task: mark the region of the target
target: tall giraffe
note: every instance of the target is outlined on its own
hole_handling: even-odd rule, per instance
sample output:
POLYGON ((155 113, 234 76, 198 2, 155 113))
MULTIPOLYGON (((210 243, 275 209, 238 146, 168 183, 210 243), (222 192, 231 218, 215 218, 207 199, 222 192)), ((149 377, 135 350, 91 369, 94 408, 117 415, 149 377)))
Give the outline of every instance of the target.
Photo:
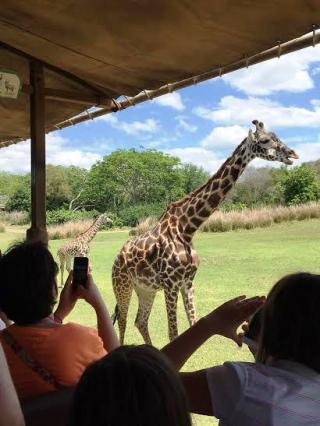
POLYGON ((288 147, 273 133, 265 130, 263 123, 255 119, 252 123, 256 126, 255 133, 250 129, 248 135, 214 175, 202 186, 182 199, 169 205, 156 226, 150 231, 126 243, 115 260, 112 273, 113 287, 117 302, 118 320, 121 344, 124 339, 128 309, 133 288, 137 294, 139 303, 135 324, 142 335, 146 343, 151 343, 148 327, 148 321, 155 295, 158 290, 164 290, 170 341, 177 336, 177 302, 179 291, 182 295, 187 316, 190 326, 196 321, 193 280, 199 264, 199 258, 192 245, 192 237, 202 223, 215 211, 231 189, 250 161, 257 157, 272 161, 277 161, 287 164, 292 164, 291 158, 297 159, 298 155, 288 147))
POLYGON ((101 214, 87 230, 75 238, 74 240, 67 242, 58 249, 57 254, 60 262, 61 280, 61 287, 64 283, 63 280, 64 268, 65 264, 68 272, 70 272, 71 268, 72 259, 77 256, 78 257, 82 257, 87 256, 89 249, 89 245, 91 241, 94 237, 100 228, 103 223, 112 223, 112 220, 108 218, 106 214, 101 214))

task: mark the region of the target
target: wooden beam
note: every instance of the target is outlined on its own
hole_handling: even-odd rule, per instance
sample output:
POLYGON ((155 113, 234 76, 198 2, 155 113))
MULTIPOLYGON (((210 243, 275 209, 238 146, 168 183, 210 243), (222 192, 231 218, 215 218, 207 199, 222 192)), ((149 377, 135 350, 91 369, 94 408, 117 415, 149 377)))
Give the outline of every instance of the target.
POLYGON ((27 241, 39 241, 48 242, 48 236, 46 228, 46 172, 45 149, 45 107, 44 84, 44 78, 43 63, 36 61, 30 61, 30 81, 32 88, 32 92, 30 96, 30 123, 31 145, 31 228, 27 230, 27 241))
POLYGON ((99 87, 86 81, 79 77, 63 69, 53 65, 41 60, 18 49, 1 41, 0 42, 0 47, 9 51, 19 56, 26 58, 30 62, 34 61, 42 63, 44 67, 51 71, 80 85, 94 93, 99 96, 108 96, 109 90, 99 86, 99 87))
MULTIPOLYGON (((44 94, 46 99, 50 99, 64 102, 68 102, 86 106, 90 107, 95 106, 99 106, 109 108, 113 105, 113 101, 111 99, 104 96, 82 94, 82 93, 50 88, 44 88, 44 94)), ((32 94, 32 86, 25 84, 23 84, 21 91, 27 94, 32 94)))

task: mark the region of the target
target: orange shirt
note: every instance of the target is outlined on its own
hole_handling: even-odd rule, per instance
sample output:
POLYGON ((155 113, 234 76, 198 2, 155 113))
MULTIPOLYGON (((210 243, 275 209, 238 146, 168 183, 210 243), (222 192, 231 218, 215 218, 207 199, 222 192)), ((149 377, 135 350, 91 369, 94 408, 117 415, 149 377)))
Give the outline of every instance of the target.
MULTIPOLYGON (((96 330, 73 323, 69 323, 53 328, 29 327, 24 327, 13 325, 7 328, 20 345, 25 349, 28 354, 53 375, 57 382, 66 386, 71 386, 76 384, 85 369, 88 365, 106 355, 102 340, 98 335, 96 330)), ((24 399, 29 398, 52 391, 56 390, 53 386, 47 383, 35 372, 22 361, 1 338, 9 367, 19 398, 24 399)))

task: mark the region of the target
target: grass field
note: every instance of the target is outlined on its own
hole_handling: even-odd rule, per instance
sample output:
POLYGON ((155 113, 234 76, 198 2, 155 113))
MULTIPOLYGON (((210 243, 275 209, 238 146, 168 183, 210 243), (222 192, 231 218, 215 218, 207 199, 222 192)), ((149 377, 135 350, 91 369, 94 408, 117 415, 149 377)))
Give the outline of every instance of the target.
MULTIPOLYGON (((293 222, 276 225, 270 228, 220 233, 198 233, 194 240, 195 247, 200 255, 201 263, 195 280, 197 315, 202 316, 226 300, 240 294, 252 295, 259 294, 266 294, 274 282, 285 274, 302 270, 320 273, 319 253, 320 219, 312 219, 301 222, 293 222)), ((91 244, 91 260, 95 279, 103 294, 109 308, 112 312, 115 303, 111 285, 111 269, 114 258, 122 245, 128 238, 128 232, 100 232, 91 244)), ((203 346, 188 362, 186 369, 197 369, 221 363, 227 360, 252 360, 246 348, 238 349, 233 343, 215 336, 203 346)), ((163 293, 158 293, 150 319, 150 333, 155 346, 160 347, 167 342, 167 324, 163 297, 163 293)), ((95 325, 95 318, 92 310, 83 303, 79 302, 69 319, 88 325, 95 325)), ((143 343, 133 324, 137 306, 134 296, 130 308, 126 339, 126 343, 143 343)), ((23 238, 25 232, 20 228, 11 228, 5 233, 0 234, 0 247, 3 251, 11 242, 23 238)), ((188 326, 181 299, 178 310, 179 331, 183 330, 188 326)), ((194 416, 194 425, 199 426, 218 424, 206 417, 194 416)), ((50 241, 50 248, 55 255, 61 241, 50 241)))

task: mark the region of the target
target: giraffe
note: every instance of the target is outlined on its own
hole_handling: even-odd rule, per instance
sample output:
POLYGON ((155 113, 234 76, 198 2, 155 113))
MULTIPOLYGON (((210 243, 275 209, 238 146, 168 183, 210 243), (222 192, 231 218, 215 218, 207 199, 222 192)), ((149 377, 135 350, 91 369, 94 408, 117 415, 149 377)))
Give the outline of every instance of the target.
POLYGON ((272 132, 267 131, 262 123, 254 119, 255 131, 249 130, 248 135, 240 144, 214 175, 203 185, 190 194, 180 200, 169 205, 154 228, 150 231, 126 242, 114 262, 112 273, 113 288, 117 303, 116 310, 120 334, 120 342, 124 341, 128 309, 133 289, 137 293, 139 305, 135 323, 145 342, 151 344, 148 328, 148 322, 156 292, 163 289, 168 320, 169 340, 174 339, 178 335, 177 322, 177 300, 180 291, 190 326, 196 322, 196 314, 194 300, 193 280, 199 265, 199 258, 192 245, 192 237, 202 223, 215 211, 231 189, 250 161, 257 157, 272 161, 278 161, 288 165, 293 163, 290 158, 298 159, 298 155, 288 147, 272 132))
POLYGON ((78 236, 73 240, 68 242, 63 245, 58 249, 57 254, 60 262, 61 280, 61 286, 63 286, 64 282, 63 283, 64 265, 69 273, 71 269, 72 258, 77 256, 82 257, 87 256, 89 249, 89 244, 96 234, 103 223, 112 223, 112 219, 108 218, 106 214, 101 214, 87 230, 78 236))

